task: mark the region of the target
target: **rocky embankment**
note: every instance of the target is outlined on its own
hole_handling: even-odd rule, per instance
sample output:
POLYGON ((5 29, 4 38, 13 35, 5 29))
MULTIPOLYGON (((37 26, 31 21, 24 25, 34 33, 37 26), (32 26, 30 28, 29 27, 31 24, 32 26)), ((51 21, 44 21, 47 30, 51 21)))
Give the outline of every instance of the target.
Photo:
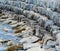
POLYGON ((60 51, 60 40, 59 42, 60 38, 59 35, 60 37, 60 21, 59 17, 60 19, 60 15, 59 11, 60 12, 58 8, 59 8, 59 4, 57 4, 57 9, 56 6, 54 8, 52 7, 48 8, 50 7, 45 8, 47 7, 43 7, 43 5, 37 5, 31 4, 27 2, 27 3, 23 1, 18 1, 20 2, 16 1, 12 2, 14 1, 9 1, 7 2, 1 2, 0 5, 0 38, 1 36, 0 41, 0 51, 60 51), (55 10, 56 7, 57 10, 55 10))

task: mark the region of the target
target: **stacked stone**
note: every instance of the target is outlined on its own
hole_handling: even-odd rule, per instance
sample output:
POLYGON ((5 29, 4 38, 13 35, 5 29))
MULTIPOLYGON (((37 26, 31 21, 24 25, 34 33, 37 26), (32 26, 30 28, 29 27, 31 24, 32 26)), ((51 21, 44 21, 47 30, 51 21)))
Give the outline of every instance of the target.
MULTIPOLYGON (((11 2, 10 2, 8 2, 9 4, 20 8, 26 10, 32 10, 39 13, 43 15, 45 15, 50 19, 54 21, 54 23, 58 25, 59 26, 60 26, 59 23, 60 23, 59 18, 60 20, 60 14, 57 12, 52 11, 51 9, 47 7, 48 8, 44 7, 43 7, 39 5, 39 6, 27 3, 29 4, 24 3, 26 2, 19 1, 18 3, 18 1, 14 1, 14 5, 12 0, 11 2), (19 5, 19 6, 18 7, 18 5, 19 5), (58 17, 58 18, 57 19, 57 17, 58 17)), ((7 4, 7 3, 6 2, 6 4, 7 4)), ((10 7, 10 6, 9 5, 9 7, 10 7)), ((11 10, 12 10, 12 9, 11 8, 11 10)))
MULTIPOLYGON (((54 40, 58 42, 59 42, 59 46, 60 48, 60 43, 59 39, 60 39, 59 37, 60 33, 60 13, 54 11, 56 10, 60 12, 59 9, 59 3, 53 0, 51 2, 48 0, 49 1, 45 0, 47 1, 41 0, 39 1, 42 2, 38 4, 38 2, 36 5, 32 4, 31 5, 29 0, 27 1, 28 0, 24 1, 26 0, 20 0, 22 1, 17 2, 19 1, 15 2, 17 1, 13 1, 9 3, 9 1, 5 3, 3 1, 3 4, 0 4, 1 5, 0 8, 1 8, 11 11, 15 12, 15 13, 24 15, 26 18, 37 21, 39 25, 40 26, 41 26, 51 33, 52 37, 56 38, 54 40), (57 41, 56 39, 57 37, 57 41), (5 5, 4 6, 4 4, 5 4, 5 5), (52 4, 52 5, 51 6, 51 4, 52 4), (57 6, 57 7, 56 8, 56 6, 57 6), (45 16, 42 16, 43 15, 45 16)), ((39 33, 38 32, 38 35, 36 34, 38 37, 39 33)), ((37 30, 35 31, 38 31, 38 27, 37 30)), ((24 48, 25 48, 25 47, 24 46, 24 48)))

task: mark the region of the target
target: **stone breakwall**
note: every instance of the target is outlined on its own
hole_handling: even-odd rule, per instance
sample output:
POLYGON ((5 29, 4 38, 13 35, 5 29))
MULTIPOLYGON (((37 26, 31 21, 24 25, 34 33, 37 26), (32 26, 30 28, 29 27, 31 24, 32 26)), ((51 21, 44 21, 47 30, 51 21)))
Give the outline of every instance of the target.
MULTIPOLYGON (((47 16, 48 19, 53 20, 54 23, 57 24, 58 26, 60 26, 59 24, 60 22, 59 20, 60 20, 60 13, 53 11, 49 8, 48 7, 46 8, 46 7, 42 7, 42 6, 40 6, 40 5, 38 6, 39 5, 29 4, 29 3, 25 3, 25 2, 20 1, 18 2, 18 1, 15 1, 13 2, 13 1, 10 1, 6 3, 4 2, 4 5, 2 4, 3 5, 3 9, 5 9, 5 8, 9 10, 9 9, 13 11, 15 10, 15 12, 22 13, 22 10, 30 10, 30 11, 34 11, 34 12, 40 13, 41 15, 44 15, 47 16), (21 10, 21 12, 18 12, 18 10, 16 11, 15 9, 13 10, 13 7, 18 8, 19 10, 21 10), (5 7, 4 6, 5 5, 5 7), (11 9, 10 8, 11 8, 11 9)), ((1 6, 0 6, 1 7, 1 6)))
MULTIPOLYGON (((18 2, 18 1, 7 1, 7 2, 2 2, 2 3, 0 3, 0 9, 7 10, 7 11, 12 11, 12 12, 15 12, 16 14, 21 14, 21 15, 24 15, 24 17, 22 16, 23 18, 22 19, 24 18, 27 18, 27 19, 34 20, 35 21, 38 22, 39 26, 43 27, 44 29, 46 29, 46 31, 50 32, 50 34, 53 38, 55 40, 55 43, 56 43, 55 45, 58 44, 58 43, 56 43, 56 42, 59 42, 59 48, 60 48, 60 41, 59 40, 60 40, 60 37, 59 36, 60 36, 60 13, 59 13, 60 11, 59 11, 59 4, 57 4, 58 2, 55 1, 51 1, 51 3, 48 1, 48 3, 47 3, 48 5, 45 5, 44 2, 42 4, 40 3, 41 5, 38 4, 35 5, 34 4, 31 4, 29 2, 21 1, 18 2), (53 2, 53 5, 50 5, 53 2), (57 9, 56 6, 57 6, 57 9), (56 12, 57 11, 57 12, 56 12)), ((37 32, 36 33, 36 36, 39 36, 39 33, 37 33, 38 32, 38 29, 39 27, 36 29, 37 32)), ((16 18, 17 21, 20 21, 21 19, 20 19, 21 17, 16 18)), ((51 39, 47 38, 47 42, 44 45, 48 42, 48 40, 51 40, 51 39)), ((21 40, 21 43, 23 43, 23 41, 21 40)), ((20 31, 20 29, 19 30, 20 31)), ((15 18, 14 18, 15 19, 15 18)), ((31 21, 32 22, 32 21, 31 21)), ((31 23, 32 24, 32 23, 31 23)), ((15 32, 16 33, 16 32, 15 32)), ((41 35, 40 35, 41 36, 41 35)), ((46 35, 45 35, 46 36, 46 35)), ((25 45, 26 45, 26 44, 25 45)), ((26 47, 25 47, 26 48, 26 47)))
POLYGON ((4 1, 0 1, 1 2, 12 4, 14 3, 14 5, 20 5, 20 2, 24 2, 30 4, 38 5, 42 7, 50 8, 51 10, 60 12, 60 1, 58 0, 13 0, 15 1, 11 0, 7 1, 9 0, 2 0, 4 1))

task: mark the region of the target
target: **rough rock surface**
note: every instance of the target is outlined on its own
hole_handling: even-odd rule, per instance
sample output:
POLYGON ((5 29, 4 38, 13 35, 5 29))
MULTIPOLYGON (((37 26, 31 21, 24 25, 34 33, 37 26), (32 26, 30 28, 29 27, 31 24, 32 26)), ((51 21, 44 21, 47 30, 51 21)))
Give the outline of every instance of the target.
POLYGON ((59 0, 55 1, 57 0, 50 0, 52 1, 48 0, 49 1, 45 0, 35 0, 38 2, 36 2, 33 0, 35 2, 32 2, 29 0, 24 1, 26 0, 15 1, 17 0, 13 1, 11 0, 7 1, 9 0, 5 1, 5 0, 4 1, 0 1, 0 51, 60 51, 60 36, 59 38, 60 34, 60 12, 59 14, 60 10, 60 2, 59 0))

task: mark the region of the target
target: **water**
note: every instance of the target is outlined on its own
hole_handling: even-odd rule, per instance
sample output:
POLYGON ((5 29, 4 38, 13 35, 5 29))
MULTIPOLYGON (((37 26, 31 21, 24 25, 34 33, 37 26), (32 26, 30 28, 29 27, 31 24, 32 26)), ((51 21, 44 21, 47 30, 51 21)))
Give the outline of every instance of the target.
MULTIPOLYGON (((0 23, 0 39, 8 40, 12 40, 11 39, 16 43, 19 41, 15 39, 18 39, 18 37, 14 36, 13 31, 14 33, 14 31, 9 24, 3 24, 1 21, 0 23), (7 32, 6 32, 3 30, 1 30, 3 28, 10 30, 7 32)), ((5 51, 6 46, 7 48, 6 44, 4 44, 0 47, 0 51, 5 51)))
POLYGON ((4 24, 1 22, 0 21, 0 38, 7 39, 7 40, 12 38, 13 39, 16 37, 12 36, 13 32, 13 29, 9 26, 11 25, 4 24), (2 29, 4 28, 4 29, 8 29, 8 32, 3 31, 5 30, 1 30, 2 29))

